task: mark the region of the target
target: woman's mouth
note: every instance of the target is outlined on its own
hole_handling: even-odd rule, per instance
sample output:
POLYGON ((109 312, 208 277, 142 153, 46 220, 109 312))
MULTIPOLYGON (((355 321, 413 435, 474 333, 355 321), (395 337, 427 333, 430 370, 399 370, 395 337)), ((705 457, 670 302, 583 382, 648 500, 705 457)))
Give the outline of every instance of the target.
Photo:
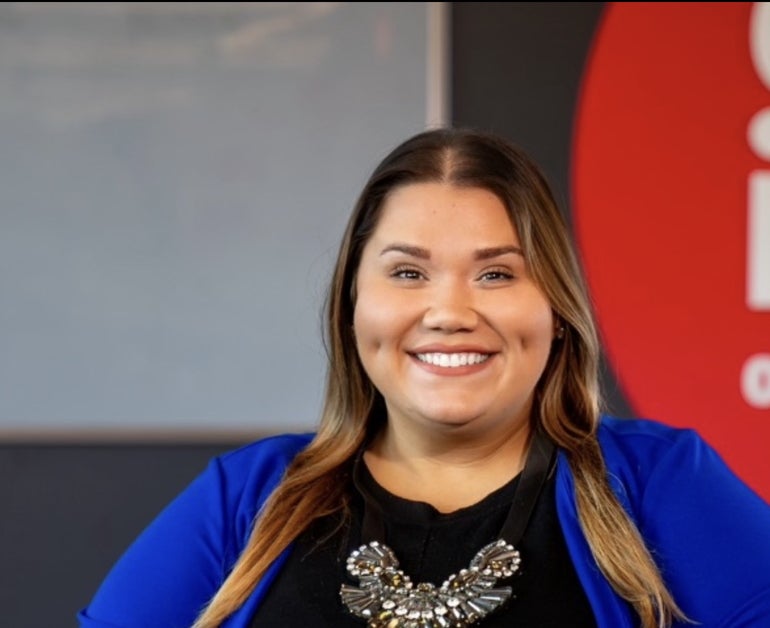
POLYGON ((440 352, 430 352, 426 353, 418 353, 414 354, 421 362, 435 366, 446 368, 455 368, 480 364, 489 359, 490 354, 474 352, 454 352, 450 353, 440 352))

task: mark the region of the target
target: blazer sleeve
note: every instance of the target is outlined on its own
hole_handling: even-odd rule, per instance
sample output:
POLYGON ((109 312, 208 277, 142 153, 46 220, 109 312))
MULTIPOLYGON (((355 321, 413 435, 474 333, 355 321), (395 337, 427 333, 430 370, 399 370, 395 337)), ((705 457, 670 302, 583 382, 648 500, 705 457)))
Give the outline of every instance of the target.
POLYGON ((732 472, 716 451, 693 431, 680 431, 652 467, 652 472, 643 491, 638 523, 677 602, 690 619, 710 628, 757 628, 770 626, 770 506, 732 472))
POLYGON ((78 613, 80 628, 189 628, 199 613, 217 590, 237 558, 250 533, 257 510, 280 480, 288 463, 308 441, 309 437, 273 437, 213 459, 202 473, 160 513, 132 544, 108 574, 89 605, 78 613))

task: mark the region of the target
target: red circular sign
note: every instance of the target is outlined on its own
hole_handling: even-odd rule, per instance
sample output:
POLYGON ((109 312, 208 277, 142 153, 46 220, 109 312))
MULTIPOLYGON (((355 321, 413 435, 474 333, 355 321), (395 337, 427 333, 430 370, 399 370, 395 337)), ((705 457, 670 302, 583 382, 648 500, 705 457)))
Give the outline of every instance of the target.
POLYGON ((770 100, 770 78, 763 77, 763 54, 770 62, 770 35, 766 45, 757 39, 770 25, 752 3, 610 3, 599 26, 584 78, 575 129, 572 182, 575 232, 594 299, 608 358, 630 404, 639 415, 698 430, 721 453, 733 470, 770 501, 770 303, 764 300, 770 292, 770 164, 760 149, 769 139, 762 126, 770 100))

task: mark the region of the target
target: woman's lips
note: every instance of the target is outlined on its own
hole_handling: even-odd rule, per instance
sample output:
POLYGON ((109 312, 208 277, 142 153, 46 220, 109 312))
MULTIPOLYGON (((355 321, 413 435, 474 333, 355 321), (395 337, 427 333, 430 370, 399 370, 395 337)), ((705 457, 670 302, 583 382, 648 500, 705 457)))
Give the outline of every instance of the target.
POLYGON ((469 350, 455 351, 422 349, 415 352, 410 352, 410 355, 420 367, 429 372, 442 375, 465 375, 478 372, 486 368, 487 364, 494 354, 487 351, 469 350))
POLYGON ((480 364, 489 359, 490 354, 478 352, 421 352, 414 355, 422 362, 436 366, 454 368, 471 365, 480 364))

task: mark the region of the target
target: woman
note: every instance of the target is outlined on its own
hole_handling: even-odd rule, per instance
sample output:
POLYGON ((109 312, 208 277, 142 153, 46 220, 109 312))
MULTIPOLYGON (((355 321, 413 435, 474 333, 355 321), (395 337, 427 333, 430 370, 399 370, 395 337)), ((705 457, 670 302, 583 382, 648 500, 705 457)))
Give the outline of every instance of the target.
POLYGON ((697 434, 648 422, 600 417, 597 372, 599 349, 586 293, 564 224, 543 175, 524 154, 500 138, 467 130, 431 130, 409 139, 386 156, 364 187, 343 239, 328 299, 329 372, 323 414, 317 435, 277 435, 218 458, 140 537, 112 571, 88 608, 79 613, 82 627, 359 626, 398 628, 465 626, 644 626, 770 626, 770 507, 737 479, 697 434))

